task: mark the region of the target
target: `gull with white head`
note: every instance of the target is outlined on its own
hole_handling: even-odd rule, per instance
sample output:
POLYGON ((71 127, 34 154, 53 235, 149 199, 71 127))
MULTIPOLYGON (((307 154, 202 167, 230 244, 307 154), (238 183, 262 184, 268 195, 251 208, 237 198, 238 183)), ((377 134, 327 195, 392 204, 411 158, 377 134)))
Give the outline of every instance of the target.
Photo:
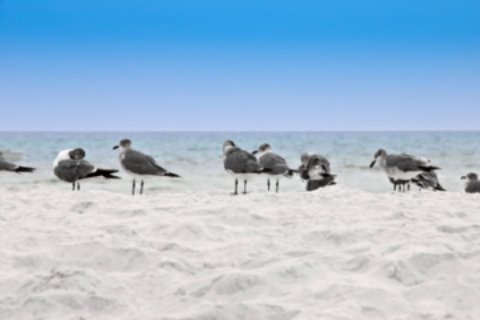
POLYGON ((254 177, 254 176, 264 172, 264 171, 255 157, 255 156, 248 152, 237 147, 234 142, 230 140, 226 140, 223 144, 223 150, 224 168, 226 172, 230 174, 234 177, 235 185, 233 195, 238 195, 238 180, 243 180, 244 184, 244 194, 248 193, 247 192, 247 182, 254 177))
POLYGON ((180 176, 174 173, 168 171, 159 165, 154 158, 139 151, 134 150, 131 146, 133 142, 129 139, 122 139, 119 144, 113 147, 114 150, 119 149, 119 161, 122 168, 126 173, 133 177, 132 186, 132 195, 135 195, 136 187, 136 179, 140 179, 140 194, 143 194, 144 184, 144 178, 150 176, 157 176, 178 178, 180 176))
POLYGON ((286 177, 291 178, 296 170, 290 169, 285 159, 272 151, 272 147, 268 143, 264 143, 258 147, 259 148, 251 153, 256 156, 258 160, 261 167, 263 168, 264 172, 267 176, 267 188, 270 192, 270 177, 276 180, 276 192, 279 192, 279 182, 281 178, 286 177))

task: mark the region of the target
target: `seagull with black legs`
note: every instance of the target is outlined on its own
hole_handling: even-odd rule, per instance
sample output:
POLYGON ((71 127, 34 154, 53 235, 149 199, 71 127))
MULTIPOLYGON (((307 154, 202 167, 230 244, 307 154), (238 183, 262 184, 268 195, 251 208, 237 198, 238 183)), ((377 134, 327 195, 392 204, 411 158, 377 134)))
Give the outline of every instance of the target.
POLYGON ((257 157, 260 165, 264 170, 267 177, 267 188, 270 192, 270 177, 276 180, 276 192, 279 193, 279 182, 281 178, 286 177, 291 178, 296 170, 290 169, 287 164, 286 160, 282 157, 272 152, 272 148, 269 143, 265 143, 257 147, 259 148, 251 153, 257 157))
POLYGON ((0 150, 0 171, 4 171, 18 173, 31 173, 36 170, 35 169, 35 168, 30 167, 20 166, 8 161, 4 158, 3 154, 0 150))
POLYGON ((255 156, 248 152, 237 147, 233 141, 228 140, 223 143, 223 151, 224 167, 227 173, 231 174, 234 178, 235 182, 233 195, 238 195, 238 180, 242 180, 244 184, 244 194, 248 193, 247 192, 247 184, 249 180, 253 178, 253 176, 260 174, 264 172, 263 168, 260 165, 255 156))
POLYGON ((327 158, 323 156, 318 154, 314 154, 310 155, 307 153, 303 153, 301 156, 301 164, 299 168, 299 172, 302 179, 307 181, 306 190, 309 191, 313 191, 323 187, 334 185, 336 184, 335 179, 336 175, 332 175, 330 167, 330 163, 327 158))
POLYGON ((466 180, 465 188, 465 192, 468 193, 480 193, 480 182, 476 173, 469 173, 465 176, 462 176, 461 178, 462 180, 466 180))
POLYGON ((85 159, 86 153, 83 148, 77 148, 73 149, 69 149, 60 151, 53 163, 54 174, 61 180, 67 182, 72 183, 72 191, 80 191, 80 185, 79 180, 97 177, 103 177, 107 179, 121 179, 113 174, 118 172, 118 170, 97 168, 85 159))
MULTIPOLYGON (((410 181, 422 173, 429 172, 440 169, 439 167, 433 166, 429 162, 422 158, 418 158, 408 154, 403 153, 401 154, 388 154, 384 149, 380 149, 374 154, 374 159, 369 166, 372 168, 376 165, 383 169, 390 181, 410 181)), ((395 189, 395 182, 394 187, 395 189)))
POLYGON ((119 144, 113 147, 114 150, 119 149, 119 159, 121 166, 126 173, 133 177, 132 186, 132 195, 135 195, 136 187, 136 180, 140 179, 140 194, 143 194, 144 182, 145 177, 152 176, 156 176, 177 178, 181 176, 168 171, 163 168, 156 162, 154 158, 141 152, 135 150, 131 148, 133 142, 129 139, 122 139, 119 144))

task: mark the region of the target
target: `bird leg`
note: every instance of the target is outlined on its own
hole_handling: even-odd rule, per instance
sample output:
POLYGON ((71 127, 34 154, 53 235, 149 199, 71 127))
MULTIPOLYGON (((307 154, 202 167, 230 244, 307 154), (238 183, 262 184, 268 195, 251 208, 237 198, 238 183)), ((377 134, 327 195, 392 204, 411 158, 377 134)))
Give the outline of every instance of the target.
POLYGON ((233 196, 234 195, 238 195, 238 179, 235 179, 234 188, 233 196))
POLYGON ((244 180, 244 190, 243 194, 247 194, 247 180, 244 180))
POLYGON ((144 194, 143 193, 144 185, 144 180, 141 180, 140 187, 140 195, 144 194))
POLYGON ((73 182, 72 185, 72 191, 75 191, 75 182, 73 182))
POLYGON ((80 184, 81 183, 77 182, 77 191, 80 191, 80 184))
POLYGON ((267 178, 267 188, 269 192, 270 190, 270 180, 271 179, 267 178))
POLYGON ((279 179, 276 179, 276 191, 278 194, 279 190, 279 179))
POLYGON ((135 179, 133 179, 132 186, 132 196, 136 195, 135 194, 135 191, 136 183, 135 179))

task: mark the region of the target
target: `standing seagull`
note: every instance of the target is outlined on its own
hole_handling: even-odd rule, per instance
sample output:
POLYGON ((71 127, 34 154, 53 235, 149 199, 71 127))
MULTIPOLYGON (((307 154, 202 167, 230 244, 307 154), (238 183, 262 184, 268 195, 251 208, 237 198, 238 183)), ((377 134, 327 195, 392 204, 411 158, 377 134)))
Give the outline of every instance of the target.
POLYGON ((20 166, 17 165, 13 163, 9 162, 3 157, 3 153, 1 151, 0 154, 0 171, 6 171, 18 173, 28 172, 29 173, 35 171, 35 168, 20 166))
POLYGON ((423 189, 430 189, 430 188, 434 191, 446 191, 440 184, 438 179, 438 175, 433 171, 429 172, 425 172, 412 179, 412 182, 416 184, 419 187, 423 189))
POLYGON ((267 143, 266 143, 259 146, 258 149, 253 151, 252 154, 257 156, 260 165, 268 176, 267 181, 267 188, 270 192, 270 176, 276 180, 276 192, 279 193, 279 179, 283 177, 292 177, 295 170, 289 168, 285 159, 282 157, 272 152, 271 146, 267 143))
POLYGON ((377 163, 385 172, 391 181, 409 181, 421 174, 425 172, 430 172, 441 168, 433 166, 427 161, 415 157, 407 154, 388 154, 384 149, 380 149, 374 154, 374 159, 370 165, 372 169, 377 163))
POLYGON ((307 180, 306 191, 312 191, 318 189, 318 188, 336 184, 335 179, 335 175, 331 175, 330 162, 325 157, 317 154, 310 155, 304 152, 301 156, 301 160, 302 164, 299 168, 300 175, 302 179, 307 180))
POLYGON ((247 184, 248 180, 252 178, 252 175, 257 174, 263 173, 264 171, 258 162, 254 155, 237 147, 233 141, 229 140, 224 142, 223 147, 224 167, 227 173, 232 174, 235 178, 235 184, 234 195, 238 195, 238 180, 240 179, 244 181, 244 194, 248 193, 247 192, 247 184))
POLYGON ((470 173, 465 176, 463 176, 460 178, 467 181, 465 185, 465 192, 470 193, 480 193, 480 182, 476 173, 470 173))
POLYGON ((132 188, 132 195, 135 195, 136 183, 136 178, 140 179, 140 194, 143 194, 144 182, 144 178, 147 176, 157 176, 174 177, 176 178, 181 176, 174 173, 169 172, 156 163, 155 159, 150 156, 131 148, 132 142, 128 139, 122 139, 119 144, 113 147, 114 150, 119 148, 119 159, 121 166, 127 173, 133 177, 132 188))
POLYGON ((72 149, 60 151, 53 163, 54 174, 61 180, 67 182, 72 183, 72 191, 80 191, 80 183, 77 181, 84 179, 102 176, 107 179, 121 179, 117 176, 113 175, 113 173, 117 173, 119 170, 96 169, 91 163, 84 159, 86 155, 84 149, 80 148, 72 149))

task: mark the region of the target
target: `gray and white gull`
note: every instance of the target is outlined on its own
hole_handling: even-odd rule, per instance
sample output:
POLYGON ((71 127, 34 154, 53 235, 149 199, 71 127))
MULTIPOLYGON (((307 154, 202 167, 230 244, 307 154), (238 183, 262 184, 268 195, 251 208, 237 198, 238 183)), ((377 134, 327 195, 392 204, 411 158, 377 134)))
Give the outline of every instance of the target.
POLYGON ((466 175, 461 177, 461 179, 466 180, 465 187, 465 192, 468 193, 480 193, 480 182, 476 173, 469 173, 466 175))
POLYGON ((247 183, 256 175, 263 173, 264 171, 257 160, 255 156, 248 152, 237 147, 234 142, 230 140, 226 140, 223 144, 223 152, 224 170, 234 177, 234 190, 233 195, 238 195, 238 181, 242 180, 244 184, 244 189, 243 193, 247 194, 247 183))
POLYGON ((140 194, 143 194, 144 184, 144 178, 151 176, 156 176, 177 178, 181 176, 168 171, 159 165, 154 158, 132 148, 132 141, 129 139, 122 139, 119 144, 113 147, 114 150, 119 149, 119 161, 122 168, 126 173, 133 177, 132 186, 132 195, 135 195, 136 189, 136 180, 140 179, 140 194))
POLYGON ((313 154, 303 153, 301 156, 301 164, 298 170, 301 178, 307 181, 306 188, 307 191, 312 191, 322 187, 324 187, 336 184, 335 179, 336 175, 332 175, 330 167, 330 163, 327 158, 321 155, 317 154, 313 154))
POLYGON ((384 171, 391 182, 394 183, 394 191, 397 182, 404 184, 420 175, 420 174, 440 169, 439 167, 433 166, 429 162, 424 159, 415 157, 411 155, 403 153, 401 154, 388 154, 384 149, 380 149, 374 154, 374 159, 370 165, 370 169, 377 165, 384 171))
POLYGON ((280 179, 286 177, 291 178, 296 170, 290 169, 285 159, 272 151, 272 147, 268 143, 264 143, 258 147, 259 148, 251 153, 258 158, 259 163, 267 177, 267 188, 269 192, 271 187, 270 178, 277 180, 276 181, 276 192, 279 192, 279 185, 280 179))
POLYGON ((119 179, 121 178, 112 174, 119 172, 115 170, 95 168, 95 166, 85 159, 86 153, 83 148, 76 148, 74 149, 69 149, 60 151, 53 163, 54 174, 61 180, 67 182, 72 183, 72 191, 80 191, 80 185, 79 180, 97 177, 103 177, 107 179, 119 179))

